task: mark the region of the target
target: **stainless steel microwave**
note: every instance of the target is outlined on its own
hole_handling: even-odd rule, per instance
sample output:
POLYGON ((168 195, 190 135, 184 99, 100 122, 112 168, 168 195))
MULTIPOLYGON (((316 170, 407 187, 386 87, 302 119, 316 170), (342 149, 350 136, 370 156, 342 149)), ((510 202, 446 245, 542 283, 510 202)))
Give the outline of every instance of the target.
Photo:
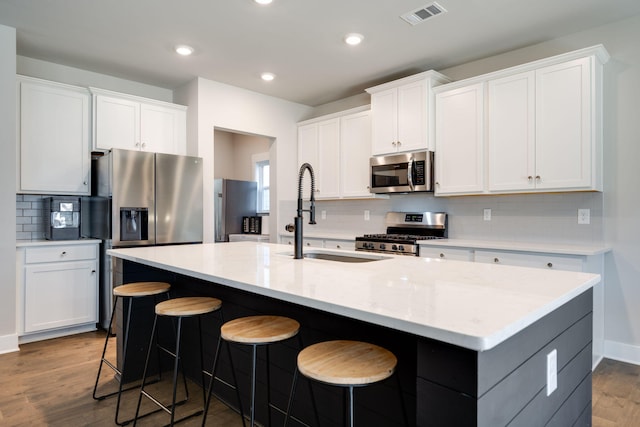
POLYGON ((422 151, 372 157, 370 160, 370 192, 375 193, 397 193, 420 192, 429 192, 433 191, 433 165, 434 153, 431 151, 422 151))

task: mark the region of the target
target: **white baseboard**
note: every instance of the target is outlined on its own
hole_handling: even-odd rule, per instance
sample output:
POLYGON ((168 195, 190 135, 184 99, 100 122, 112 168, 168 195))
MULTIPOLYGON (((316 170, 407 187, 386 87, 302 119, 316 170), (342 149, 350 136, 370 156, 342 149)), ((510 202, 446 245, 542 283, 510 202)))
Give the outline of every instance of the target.
POLYGON ((605 340, 604 357, 607 358, 624 362, 633 364, 640 365, 640 346, 632 345, 613 341, 605 340))
POLYGON ((0 336, 0 354, 8 353, 12 352, 19 351, 18 340, 18 334, 8 335, 0 336))

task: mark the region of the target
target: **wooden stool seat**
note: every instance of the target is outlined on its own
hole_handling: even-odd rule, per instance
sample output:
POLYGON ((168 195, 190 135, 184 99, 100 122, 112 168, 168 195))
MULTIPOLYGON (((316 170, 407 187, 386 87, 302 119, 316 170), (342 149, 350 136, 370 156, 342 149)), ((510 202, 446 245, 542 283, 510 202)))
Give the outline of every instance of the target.
POLYGON ((299 371, 307 377, 322 382, 335 385, 366 385, 386 379, 394 373, 397 363, 397 359, 393 353, 379 346, 363 342, 344 340, 322 342, 309 346, 299 353, 297 361, 299 371))
POLYGON ((123 297, 139 297, 156 295, 168 292, 171 286, 169 283, 163 282, 137 282, 119 286, 114 288, 113 291, 114 296, 123 297))
POLYGON ((236 319, 225 323, 221 328, 221 336, 224 340, 238 343, 251 344, 267 344, 285 340, 294 336, 298 333, 300 326, 299 322, 289 318, 281 316, 267 315, 262 315, 258 316, 250 316, 236 319))
POLYGON ((216 311, 222 306, 222 301, 216 298, 208 297, 182 297, 167 300, 157 304, 155 308, 155 312, 157 315, 179 317, 193 316, 200 315, 216 311))

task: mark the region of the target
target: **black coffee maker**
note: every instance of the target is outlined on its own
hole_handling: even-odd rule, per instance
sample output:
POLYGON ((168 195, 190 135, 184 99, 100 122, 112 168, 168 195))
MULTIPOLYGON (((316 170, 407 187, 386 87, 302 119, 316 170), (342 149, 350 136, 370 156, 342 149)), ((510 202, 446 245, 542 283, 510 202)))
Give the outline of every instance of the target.
POLYGON ((80 198, 76 197, 48 197, 43 199, 43 216, 44 232, 46 240, 76 240, 80 238, 80 198))

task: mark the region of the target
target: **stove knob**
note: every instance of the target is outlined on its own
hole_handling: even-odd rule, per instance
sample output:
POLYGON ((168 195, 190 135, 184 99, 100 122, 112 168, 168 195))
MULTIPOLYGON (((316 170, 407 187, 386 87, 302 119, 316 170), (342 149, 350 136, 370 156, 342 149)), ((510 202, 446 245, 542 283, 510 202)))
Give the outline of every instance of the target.
POLYGON ((399 245, 398 248, 399 251, 404 251, 405 249, 403 245, 399 245))
POLYGON ((386 245, 383 243, 381 243, 379 247, 381 249, 379 250, 384 250, 386 249, 386 245))
POLYGON ((398 251, 398 246, 395 244, 392 245, 392 250, 396 251, 397 249, 398 251))

